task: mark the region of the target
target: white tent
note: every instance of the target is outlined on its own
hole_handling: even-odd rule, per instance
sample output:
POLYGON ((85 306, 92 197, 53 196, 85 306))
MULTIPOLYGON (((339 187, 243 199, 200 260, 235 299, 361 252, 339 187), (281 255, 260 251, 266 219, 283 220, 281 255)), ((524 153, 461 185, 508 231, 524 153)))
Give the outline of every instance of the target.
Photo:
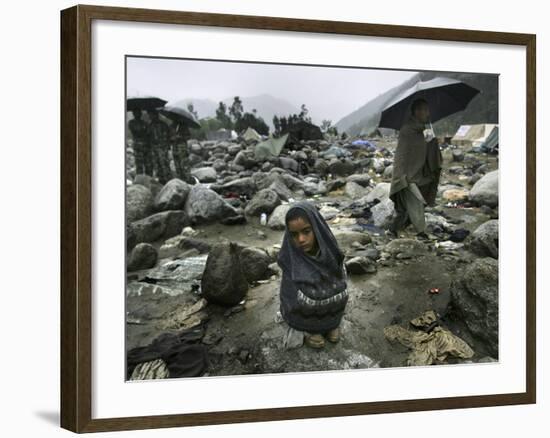
POLYGON ((463 146, 477 147, 484 143, 492 132, 499 125, 495 124, 477 124, 473 125, 461 125, 451 140, 451 144, 463 146))

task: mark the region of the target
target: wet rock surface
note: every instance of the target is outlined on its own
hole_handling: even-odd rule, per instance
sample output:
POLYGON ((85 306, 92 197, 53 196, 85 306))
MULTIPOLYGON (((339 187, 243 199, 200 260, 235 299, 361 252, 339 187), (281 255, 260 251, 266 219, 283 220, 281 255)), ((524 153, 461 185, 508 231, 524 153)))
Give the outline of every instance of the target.
MULTIPOLYGON (((207 348, 209 361, 208 375, 230 375, 406 366, 409 350, 403 346, 389 343, 383 329, 393 324, 406 328, 411 320, 429 310, 435 310, 448 330, 465 340, 475 353, 471 359, 449 359, 447 363, 473 363, 498 361, 498 252, 498 157, 455 148, 443 150, 444 168, 435 207, 426 208, 427 238, 419 239, 411 226, 394 237, 384 234, 395 212, 389 196, 394 137, 373 139, 376 149, 353 150, 345 140, 303 142, 297 150, 283 150, 281 156, 258 162, 254 157, 254 143, 224 141, 192 142, 193 173, 199 182, 193 185, 174 179, 163 186, 149 177, 139 174, 127 190, 127 277, 126 300, 127 349, 149 345, 158 335, 200 328, 199 343, 207 348), (330 226, 345 255, 350 297, 341 326, 341 340, 337 343, 327 342, 323 350, 315 350, 304 344, 304 333, 289 328, 279 315, 280 270, 276 261, 284 230, 284 217, 292 202, 304 199, 314 202, 330 226), (261 213, 266 213, 266 224, 261 223, 261 213)), ((135 369, 137 379, 168 378, 163 363, 151 361, 135 369)))

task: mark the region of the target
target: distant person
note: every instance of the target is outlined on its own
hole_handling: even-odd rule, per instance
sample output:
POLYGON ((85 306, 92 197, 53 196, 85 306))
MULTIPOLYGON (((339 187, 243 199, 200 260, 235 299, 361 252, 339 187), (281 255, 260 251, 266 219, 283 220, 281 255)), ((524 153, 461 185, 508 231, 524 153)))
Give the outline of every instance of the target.
POLYGON ((169 151, 170 143, 170 130, 167 124, 160 119, 157 110, 149 110, 148 114, 151 120, 148 128, 148 132, 154 160, 155 168, 160 183, 164 184, 172 178, 172 173, 170 167, 169 151))
POLYGON ((434 205, 441 169, 442 155, 436 138, 426 141, 424 131, 430 119, 429 105, 425 99, 417 99, 412 103, 410 115, 399 131, 398 143, 394 155, 393 172, 390 190, 390 197, 395 205, 396 215, 389 229, 389 235, 396 236, 399 231, 412 224, 416 230, 419 238, 427 238, 424 206, 429 205, 434 205))
POLYGON ((280 291, 280 309, 282 317, 290 327, 303 332, 306 345, 315 348, 324 348, 325 338, 331 342, 338 342, 340 338, 340 324, 348 300, 347 275, 343 261, 344 257, 332 232, 314 204, 307 201, 302 201, 293 204, 288 211, 285 218, 286 227, 281 248, 277 260, 282 272, 280 291))
POLYGON ((193 180, 191 176, 188 145, 188 141, 191 136, 189 129, 184 123, 175 123, 172 149, 172 154, 177 175, 182 180, 188 183, 193 183, 193 180))
POLYGON ((136 174, 145 174, 153 176, 153 154, 148 139, 148 127, 146 122, 142 118, 142 110, 132 110, 133 118, 127 123, 133 139, 133 147, 136 169, 136 174))

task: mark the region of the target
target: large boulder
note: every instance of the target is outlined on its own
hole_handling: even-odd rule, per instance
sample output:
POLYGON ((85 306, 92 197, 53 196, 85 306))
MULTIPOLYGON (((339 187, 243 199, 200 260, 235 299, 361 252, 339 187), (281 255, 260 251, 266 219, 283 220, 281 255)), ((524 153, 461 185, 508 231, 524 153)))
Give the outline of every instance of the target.
POLYGON ((390 187, 391 185, 390 183, 382 182, 376 185, 365 197, 365 202, 372 202, 376 199, 383 201, 382 200, 389 198, 390 187))
POLYGON ((286 214, 290 208, 290 204, 283 204, 277 206, 272 212, 269 216, 267 225, 272 229, 277 230, 284 230, 286 226, 285 222, 285 218, 286 214))
POLYGON ((269 266, 273 261, 266 251, 264 249, 252 247, 246 247, 241 250, 240 255, 241 267, 248 282, 253 283, 257 281, 269 278, 272 273, 269 266))
POLYGON ((174 210, 181 210, 191 189, 191 186, 182 180, 175 178, 166 183, 156 197, 154 203, 154 207, 157 211, 174 210))
POLYGON ((353 174, 349 176, 346 178, 346 182, 353 182, 358 184, 363 187, 368 187, 370 183, 371 179, 370 175, 369 175, 365 173, 361 173, 357 174, 353 174))
POLYGON ((499 222, 497 219, 493 219, 486 222, 481 225, 473 232, 470 244, 470 249, 475 253, 483 257, 490 257, 498 259, 499 249, 499 238, 498 234, 499 230, 499 222))
POLYGON ((156 249, 152 245, 148 243, 141 243, 134 247, 130 254, 127 265, 127 271, 133 271, 147 269, 154 267, 156 263, 158 258, 158 254, 156 249))
POLYGON ((367 191, 364 187, 357 183, 353 181, 348 181, 345 186, 345 195, 352 199, 356 199, 366 195, 367 191))
POLYGON ((388 228, 391 224, 395 211, 394 202, 390 199, 385 197, 385 199, 373 206, 370 210, 372 214, 372 219, 375 226, 382 228, 388 228))
POLYGON ((356 256, 346 261, 345 265, 348 272, 353 275, 360 275, 368 273, 374 273, 377 271, 376 264, 373 260, 367 257, 361 256, 356 256))
POLYGON ((498 184, 499 174, 498 170, 495 170, 486 174, 475 183, 471 189, 469 195, 469 199, 473 202, 479 205, 487 205, 491 207, 497 207, 499 202, 498 197, 498 184))
POLYGON ((202 296, 209 302, 226 306, 233 306, 239 303, 246 295, 248 288, 248 284, 242 268, 239 256, 240 250, 236 243, 230 242, 223 242, 213 246, 208 256, 202 277, 201 284, 202 296))
POLYGON ((335 159, 329 163, 328 172, 336 176, 349 176, 355 172, 356 167, 353 161, 348 159, 343 160, 335 159))
POLYGON ((189 218, 185 212, 180 210, 172 210, 154 214, 138 221, 132 222, 129 227, 128 235, 131 236, 134 244, 145 242, 154 242, 161 239, 165 239, 181 233, 183 227, 190 225, 189 218))
POLYGON ((258 216, 263 213, 270 214, 281 202, 278 194, 274 190, 268 189, 263 189, 258 192, 248 203, 245 208, 245 213, 250 216, 258 216))
POLYGON ((215 182, 217 179, 217 170, 210 166, 205 166, 207 167, 203 167, 191 169, 191 175, 197 178, 201 182, 215 182))
POLYGON ((474 260, 471 264, 466 265, 451 284, 450 290, 451 294, 450 315, 463 321, 472 334, 485 342, 489 352, 498 357, 498 261, 489 257, 474 260))
POLYGON ((147 216, 152 212, 153 206, 153 197, 151 191, 146 187, 140 184, 132 184, 126 188, 126 222, 129 223, 143 218, 147 216))
POLYGON ((201 184, 193 186, 187 198, 185 205, 185 211, 189 217, 190 221, 195 224, 198 223, 208 223, 216 221, 226 217, 236 216, 240 213, 236 209, 224 200, 220 195, 201 184))
POLYGON ((252 177, 242 177, 244 178, 239 178, 226 183, 219 187, 219 191, 224 194, 227 193, 235 193, 239 195, 243 195, 252 196, 257 190, 256 183, 252 177))

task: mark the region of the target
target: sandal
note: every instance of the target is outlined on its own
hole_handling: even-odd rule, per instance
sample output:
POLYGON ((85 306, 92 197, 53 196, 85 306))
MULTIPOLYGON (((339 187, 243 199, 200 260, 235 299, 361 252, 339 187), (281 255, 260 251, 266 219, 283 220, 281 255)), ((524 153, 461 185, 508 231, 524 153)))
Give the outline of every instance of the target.
POLYGON ((339 326, 338 327, 334 329, 329 331, 326 335, 326 337, 329 341, 333 343, 337 343, 340 339, 340 335, 341 335, 339 326))
POLYGON ((305 334, 304 340, 306 344, 307 345, 312 348, 318 349, 323 348, 325 344, 325 340, 321 334, 305 334))

